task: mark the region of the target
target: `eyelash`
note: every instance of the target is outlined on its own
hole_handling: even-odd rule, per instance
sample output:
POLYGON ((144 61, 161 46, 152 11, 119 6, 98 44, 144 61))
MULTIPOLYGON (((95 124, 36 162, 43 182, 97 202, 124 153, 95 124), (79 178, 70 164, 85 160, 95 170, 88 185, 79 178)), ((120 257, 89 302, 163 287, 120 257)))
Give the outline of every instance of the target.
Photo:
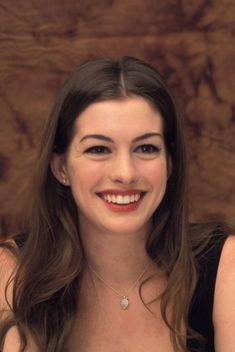
POLYGON ((151 144, 143 144, 145 145, 138 146, 137 149, 141 148, 143 153, 145 154, 149 154, 158 153, 160 152, 160 148, 151 144), (142 150, 145 149, 145 151, 142 150))
MULTIPOLYGON (((102 151, 106 150, 107 152, 108 148, 107 147, 101 146, 95 146, 88 148, 85 152, 85 153, 94 154, 103 154, 105 153, 101 152, 102 149, 102 151), (99 149, 99 153, 98 151, 99 149)), ((106 151, 105 154, 108 154, 109 152, 107 153, 106 151)))
MULTIPOLYGON (((103 154, 109 154, 110 152, 109 148, 101 145, 97 145, 89 148, 85 151, 85 153, 94 154, 102 155, 103 154)), ((139 146, 135 149, 142 148, 148 148, 148 151, 143 152, 144 154, 148 154, 159 153, 161 149, 161 148, 155 146, 151 144, 146 144, 139 146), (152 151, 149 151, 150 150, 152 151)))

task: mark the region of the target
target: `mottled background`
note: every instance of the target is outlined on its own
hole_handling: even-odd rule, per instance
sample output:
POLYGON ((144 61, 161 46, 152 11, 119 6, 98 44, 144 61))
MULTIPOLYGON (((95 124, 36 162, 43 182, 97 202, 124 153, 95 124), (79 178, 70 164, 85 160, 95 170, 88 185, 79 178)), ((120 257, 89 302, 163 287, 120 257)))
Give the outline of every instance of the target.
POLYGON ((234 27, 235 4, 233 0, 65 0, 0 0, 0 193, 0 226, 2 235, 17 230, 22 217, 22 201, 33 166, 33 162, 40 138, 41 130, 56 95, 67 74, 78 64, 93 56, 104 55, 115 57, 130 55, 142 58, 154 65, 162 72, 176 97, 184 119, 190 170, 190 215, 192 220, 197 221, 220 219, 235 224, 235 192, 234 188, 235 170, 235 100, 233 94, 235 83, 234 64, 235 58, 234 27))

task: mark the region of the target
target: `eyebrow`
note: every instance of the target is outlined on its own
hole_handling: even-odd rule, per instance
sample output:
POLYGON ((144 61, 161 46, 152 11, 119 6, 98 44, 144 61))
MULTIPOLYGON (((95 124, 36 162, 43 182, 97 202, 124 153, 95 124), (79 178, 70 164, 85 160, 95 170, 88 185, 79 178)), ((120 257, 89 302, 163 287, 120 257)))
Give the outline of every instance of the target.
MULTIPOLYGON (((88 134, 90 135, 85 135, 80 141, 80 143, 85 140, 90 138, 95 139, 97 139, 113 143, 115 142, 109 137, 101 134, 88 134)), ((131 141, 134 142, 141 141, 141 140, 149 138, 155 136, 159 136, 157 137, 163 138, 162 134, 154 132, 149 132, 151 133, 146 133, 142 135, 136 137, 131 141)))

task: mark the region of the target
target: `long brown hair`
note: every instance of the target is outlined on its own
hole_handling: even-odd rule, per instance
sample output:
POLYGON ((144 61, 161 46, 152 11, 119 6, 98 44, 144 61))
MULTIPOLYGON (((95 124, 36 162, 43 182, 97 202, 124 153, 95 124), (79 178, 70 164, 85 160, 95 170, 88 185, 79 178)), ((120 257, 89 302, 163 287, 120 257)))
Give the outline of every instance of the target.
POLYGON ((165 270, 168 280, 168 284, 161 298, 161 310, 163 318, 169 327, 175 351, 186 351, 186 337, 182 325, 187 326, 187 314, 196 283, 196 272, 189 240, 187 224, 187 209, 186 194, 187 186, 184 144, 180 119, 170 92, 159 74, 154 68, 142 61, 131 57, 124 57, 117 61, 108 58, 91 60, 74 71, 65 84, 57 100, 45 127, 30 195, 30 202, 27 210, 28 222, 26 241, 19 254, 19 265, 14 281, 12 317, 3 324, 1 344, 8 329, 13 325, 17 325, 22 341, 22 351, 24 351, 27 343, 27 333, 31 335, 42 351, 53 352, 66 351, 66 344, 71 330, 75 315, 79 314, 77 299, 82 273, 84 257, 79 234, 77 209, 70 190, 57 181, 50 170, 50 161, 53 153, 65 153, 73 136, 75 121, 81 112, 94 102, 112 99, 122 99, 133 96, 140 96, 147 100, 162 116, 165 145, 172 161, 172 171, 167 183, 165 196, 153 216, 153 229, 147 240, 146 249, 150 257, 165 270), (167 312, 170 304, 174 308, 170 317, 167 312))

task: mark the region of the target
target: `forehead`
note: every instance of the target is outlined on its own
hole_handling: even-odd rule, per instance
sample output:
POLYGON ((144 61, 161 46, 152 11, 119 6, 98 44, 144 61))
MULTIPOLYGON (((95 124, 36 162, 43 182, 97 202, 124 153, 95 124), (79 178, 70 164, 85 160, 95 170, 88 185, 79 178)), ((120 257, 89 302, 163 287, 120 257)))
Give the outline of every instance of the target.
POLYGON ((87 107, 78 117, 75 123, 75 132, 81 134, 91 132, 114 133, 128 129, 134 133, 145 132, 145 130, 155 130, 162 131, 162 117, 160 113, 152 107, 152 105, 146 100, 140 97, 133 97, 117 100, 111 100, 96 102, 87 107))

